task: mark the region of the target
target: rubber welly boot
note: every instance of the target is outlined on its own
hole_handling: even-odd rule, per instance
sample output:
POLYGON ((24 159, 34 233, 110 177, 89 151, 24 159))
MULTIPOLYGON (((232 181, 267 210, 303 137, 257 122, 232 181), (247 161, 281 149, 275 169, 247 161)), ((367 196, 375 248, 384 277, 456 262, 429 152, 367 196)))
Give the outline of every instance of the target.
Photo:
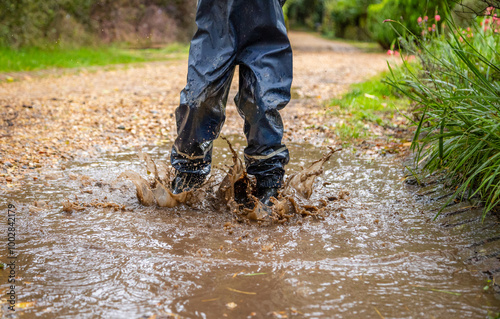
POLYGON ((187 173, 183 173, 177 172, 175 177, 172 183, 172 193, 177 194, 197 188, 201 187, 201 186, 205 180, 205 175, 187 173))
POLYGON ((269 187, 271 188, 266 188, 258 189, 257 193, 257 197, 259 200, 264 206, 271 207, 273 204, 271 200, 272 197, 277 198, 278 196, 278 190, 280 189, 273 187, 269 187))

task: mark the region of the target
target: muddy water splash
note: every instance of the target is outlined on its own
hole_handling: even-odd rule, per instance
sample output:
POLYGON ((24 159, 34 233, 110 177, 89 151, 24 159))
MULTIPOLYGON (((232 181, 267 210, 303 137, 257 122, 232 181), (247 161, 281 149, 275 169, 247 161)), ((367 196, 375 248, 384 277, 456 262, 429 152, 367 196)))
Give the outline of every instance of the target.
MULTIPOLYGON (((309 216, 292 219, 285 225, 278 224, 270 227, 257 227, 251 222, 243 222, 227 208, 218 210, 206 203, 199 208, 182 205, 172 208, 140 205, 132 182, 115 179, 125 171, 142 172, 144 160, 137 160, 137 150, 125 150, 115 154, 104 154, 94 161, 74 161, 64 169, 31 176, 32 180, 21 192, 1 194, 2 202, 17 204, 16 239, 19 248, 17 290, 20 307, 14 318, 170 318, 285 318, 459 318, 483 318, 500 311, 499 301, 480 274, 490 252, 482 252, 483 246, 477 247, 478 262, 469 262, 471 255, 467 247, 486 239, 499 236, 493 228, 486 228, 486 223, 497 223, 493 220, 454 227, 443 227, 431 220, 444 201, 427 201, 416 195, 418 188, 404 185, 401 161, 390 156, 373 158, 346 151, 334 154, 323 166, 324 173, 317 178, 309 201, 318 202, 326 198, 325 216, 321 221, 309 216), (63 204, 71 201, 66 212, 63 204)), ((289 175, 301 171, 325 152, 309 145, 289 145, 292 161, 287 167, 289 175)), ((214 145, 214 163, 222 163, 218 169, 227 171, 233 164, 233 155, 226 143, 220 140, 214 145)), ((168 146, 144 148, 155 163, 168 162, 168 146)), ((7 272, 0 270, 0 289, 3 297, 7 291, 7 272)), ((450 224, 461 224, 460 215, 453 215, 450 224)), ((220 185, 225 175, 215 174, 214 183, 220 185)), ((0 311, 6 314, 5 302, 0 300, 0 311)), ((242 153, 238 145, 234 144, 240 158, 242 153)), ((5 249, 0 251, 1 260, 6 256, 5 249)), ((164 176, 158 164, 158 177, 164 176)))
POLYGON ((211 178, 199 188, 174 195, 170 189, 174 175, 174 170, 163 162, 156 163, 147 153, 139 152, 139 158, 144 164, 148 174, 152 175, 149 181, 144 178, 138 173, 134 171, 127 171, 121 174, 118 179, 124 178, 128 179, 135 185, 137 197, 141 204, 147 206, 156 205, 171 208, 184 204, 192 207, 201 208, 209 199, 212 207, 227 208, 236 215, 247 218, 251 220, 283 222, 292 219, 295 215, 304 216, 322 216, 323 208, 328 205, 325 199, 314 202, 310 200, 316 178, 322 174, 324 165, 333 155, 342 149, 331 149, 318 160, 314 161, 309 167, 293 174, 285 181, 285 185, 277 198, 272 199, 274 205, 271 209, 264 207, 258 199, 254 196, 256 185, 254 181, 250 179, 246 172, 242 161, 227 138, 222 137, 227 143, 232 156, 232 165, 227 167, 227 173, 220 184, 211 178))

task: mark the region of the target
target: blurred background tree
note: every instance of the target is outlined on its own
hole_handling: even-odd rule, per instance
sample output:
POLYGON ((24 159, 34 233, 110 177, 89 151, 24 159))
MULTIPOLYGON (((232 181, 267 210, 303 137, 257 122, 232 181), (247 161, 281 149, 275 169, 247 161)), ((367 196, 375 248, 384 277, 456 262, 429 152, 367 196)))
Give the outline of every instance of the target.
POLYGON ((322 32, 327 36, 347 39, 360 40, 371 40, 371 35, 368 31, 367 25, 368 7, 381 1, 377 0, 325 0, 325 2, 322 25, 322 32))

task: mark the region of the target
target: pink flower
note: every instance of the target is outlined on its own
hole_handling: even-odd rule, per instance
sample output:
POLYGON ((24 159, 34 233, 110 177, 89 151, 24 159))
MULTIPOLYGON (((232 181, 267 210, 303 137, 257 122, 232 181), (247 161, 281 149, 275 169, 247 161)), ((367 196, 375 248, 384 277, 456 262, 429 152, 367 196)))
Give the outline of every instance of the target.
POLYGON ((437 22, 441 20, 441 19, 440 15, 436 15, 435 18, 435 19, 437 22))
POLYGON ((400 54, 398 51, 394 51, 394 55, 397 56, 401 55, 400 54))
POLYGON ((485 24, 489 24, 490 22, 490 20, 489 19, 485 19, 484 22, 485 24))
POLYGON ((409 61, 410 62, 411 62, 416 59, 416 56, 414 55, 410 55, 408 56, 407 56, 405 60, 409 61))
POLYGON ((421 24, 423 20, 422 21, 422 17, 418 17, 417 21, 419 25, 420 24, 421 24))
POLYGON ((428 27, 428 31, 431 32, 432 30, 432 28, 430 27, 428 27))
POLYGON ((425 16, 424 19, 424 21, 428 21, 428 16, 425 16))
POLYGON ((394 55, 394 51, 393 50, 389 50, 388 49, 387 54, 391 56, 394 55))
POLYGON ((495 8, 493 7, 490 7, 486 8, 486 15, 491 15, 495 8))

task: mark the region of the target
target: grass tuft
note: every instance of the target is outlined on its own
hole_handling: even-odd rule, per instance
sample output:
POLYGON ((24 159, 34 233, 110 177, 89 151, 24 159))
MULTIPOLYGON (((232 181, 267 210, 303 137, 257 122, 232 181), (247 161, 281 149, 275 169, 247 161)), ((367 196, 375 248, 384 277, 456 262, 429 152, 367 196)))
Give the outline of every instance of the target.
POLYGON ((412 146, 417 155, 415 163, 424 163, 424 169, 430 172, 439 171, 446 172, 451 182, 456 188, 455 196, 450 197, 449 202, 454 199, 469 199, 477 195, 484 200, 485 207, 483 217, 500 203, 500 34, 496 28, 500 26, 500 20, 488 16, 477 17, 469 29, 456 26, 449 11, 446 26, 428 34, 421 40, 416 37, 406 42, 406 49, 414 52, 419 58, 423 69, 419 71, 405 63, 403 69, 404 73, 391 74, 388 81, 395 88, 417 103, 418 107, 416 111, 419 120, 415 121, 416 130, 412 146))
POLYGON ((398 110, 407 110, 410 104, 408 99, 399 94, 393 87, 384 82, 387 73, 383 73, 364 82, 351 85, 350 90, 339 99, 333 99, 329 104, 329 109, 328 113, 341 119, 341 122, 336 126, 335 131, 338 136, 343 140, 348 140, 366 137, 370 135, 369 125, 376 125, 384 127, 390 127, 398 125, 394 122, 400 121, 401 117, 398 110))
POLYGON ((187 54, 188 50, 188 45, 175 43, 160 49, 124 49, 116 46, 112 46, 73 48, 63 48, 59 47, 49 48, 39 48, 35 47, 16 49, 0 47, 0 72, 10 72, 29 71, 52 68, 71 68, 133 63, 140 62, 162 60, 174 57, 176 54, 181 55, 187 54))

